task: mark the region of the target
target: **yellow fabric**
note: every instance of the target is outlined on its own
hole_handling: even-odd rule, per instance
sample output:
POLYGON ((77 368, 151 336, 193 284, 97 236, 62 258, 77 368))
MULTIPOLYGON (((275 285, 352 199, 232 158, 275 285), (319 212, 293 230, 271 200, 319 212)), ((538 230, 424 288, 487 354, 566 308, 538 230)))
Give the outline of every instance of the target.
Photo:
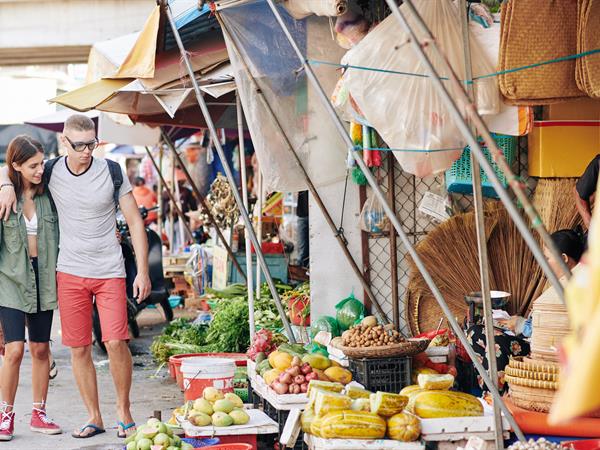
POLYGON ((49 102, 57 103, 80 112, 84 112, 94 109, 100 104, 113 96, 118 90, 131 82, 131 79, 103 79, 77 89, 67 92, 49 100, 49 102))
POLYGON ((157 39, 160 19, 160 6, 157 5, 147 20, 135 44, 113 78, 154 78, 157 39))
POLYGON ((600 196, 597 195, 588 241, 589 249, 585 256, 582 269, 574 274, 565 291, 572 333, 563 343, 568 356, 568 365, 561 374, 560 388, 551 409, 550 423, 564 422, 591 413, 600 408, 600 346, 600 212, 600 196))

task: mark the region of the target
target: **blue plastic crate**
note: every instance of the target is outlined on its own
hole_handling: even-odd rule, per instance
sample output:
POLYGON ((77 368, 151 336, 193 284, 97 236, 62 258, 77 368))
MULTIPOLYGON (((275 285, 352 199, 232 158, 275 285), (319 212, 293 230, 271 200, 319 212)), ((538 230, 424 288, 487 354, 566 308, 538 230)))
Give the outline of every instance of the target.
MULTIPOLYGON (((472 170, 470 158, 470 147, 467 146, 460 157, 445 174, 446 184, 448 192, 467 194, 472 194, 472 170)), ((517 146, 517 137, 494 134, 492 134, 498 146, 503 152, 509 166, 514 162, 516 156, 517 146)), ((481 169, 482 193, 484 197, 499 198, 486 174, 481 169)), ((492 159, 487 147, 483 146, 483 141, 479 138, 479 142, 483 149, 486 158, 498 176, 503 186, 507 187, 507 181, 505 176, 497 165, 492 159)))

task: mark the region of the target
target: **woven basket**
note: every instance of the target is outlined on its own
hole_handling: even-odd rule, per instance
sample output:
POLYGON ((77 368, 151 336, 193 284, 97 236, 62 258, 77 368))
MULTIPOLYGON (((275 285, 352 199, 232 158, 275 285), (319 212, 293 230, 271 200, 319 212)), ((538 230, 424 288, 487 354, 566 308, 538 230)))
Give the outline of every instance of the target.
MULTIPOLYGON (((585 0, 579 0, 579 4, 578 45, 578 51, 583 52, 598 48, 600 48, 600 28, 598 25, 600 22, 600 6, 597 1, 585 0)), ((600 97, 600 54, 594 54, 578 59, 577 64, 579 67, 579 72, 580 80, 579 87, 591 97, 600 97)))
POLYGON ((510 398, 515 405, 521 408, 532 411, 547 413, 549 412, 555 395, 555 391, 539 389, 516 385, 510 385, 510 398))
POLYGON ((537 380, 554 382, 558 382, 559 378, 559 375, 554 373, 536 372, 529 371, 520 369, 516 369, 509 366, 505 368, 505 374, 512 377, 516 377, 524 379, 537 380))
POLYGON ((559 374, 560 370, 559 365, 544 361, 540 361, 529 358, 515 357, 517 358, 510 358, 508 367, 523 370, 534 372, 550 373, 559 374))
MULTIPOLYGON (((577 0, 557 0, 541 2, 537 0, 512 0, 503 3, 499 67, 501 71, 524 66, 577 53, 577 27, 578 21, 577 0)), ((546 104, 584 95, 577 85, 575 77, 576 65, 575 60, 569 60, 514 72, 499 75, 499 86, 502 93, 512 104, 546 104)))
POLYGON ((354 358, 381 358, 388 357, 411 356, 422 352, 426 350, 430 342, 428 339, 410 339, 405 342, 385 346, 365 347, 357 348, 338 345, 337 348, 341 350, 346 356, 354 358))

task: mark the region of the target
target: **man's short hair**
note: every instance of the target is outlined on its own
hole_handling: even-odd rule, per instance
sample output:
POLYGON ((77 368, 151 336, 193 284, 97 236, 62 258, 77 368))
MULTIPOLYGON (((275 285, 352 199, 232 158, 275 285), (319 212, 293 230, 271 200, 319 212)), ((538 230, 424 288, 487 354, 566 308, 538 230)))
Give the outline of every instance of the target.
POLYGON ((86 131, 95 130, 95 125, 92 119, 82 114, 74 114, 69 117, 65 122, 64 126, 64 130, 81 131, 86 131))

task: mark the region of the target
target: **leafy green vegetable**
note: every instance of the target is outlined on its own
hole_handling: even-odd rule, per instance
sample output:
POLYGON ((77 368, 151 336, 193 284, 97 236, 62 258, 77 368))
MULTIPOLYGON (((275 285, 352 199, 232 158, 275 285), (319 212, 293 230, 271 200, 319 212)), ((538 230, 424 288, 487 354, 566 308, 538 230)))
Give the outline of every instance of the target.
POLYGON ((219 301, 211 323, 207 337, 207 341, 213 347, 213 351, 218 352, 245 352, 250 344, 250 333, 247 325, 249 316, 247 300, 244 296, 231 299, 223 300, 219 301))

